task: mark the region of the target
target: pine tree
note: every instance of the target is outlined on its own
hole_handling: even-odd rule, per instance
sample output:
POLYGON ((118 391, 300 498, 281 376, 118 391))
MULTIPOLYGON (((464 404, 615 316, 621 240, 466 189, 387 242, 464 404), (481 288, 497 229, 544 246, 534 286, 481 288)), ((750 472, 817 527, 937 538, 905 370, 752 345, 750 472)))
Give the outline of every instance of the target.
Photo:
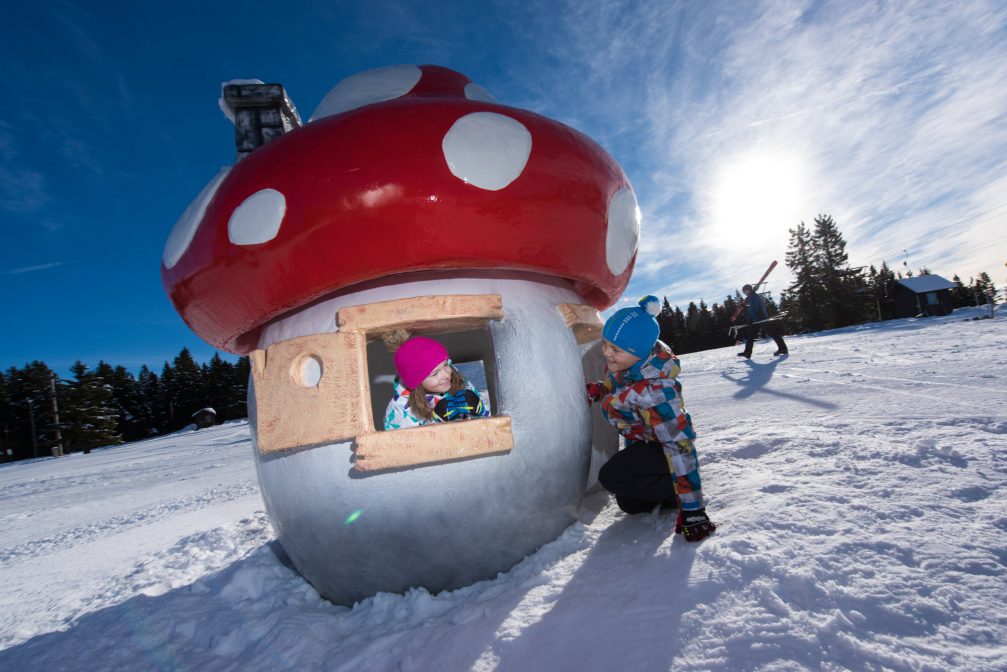
POLYGON ((873 265, 870 266, 865 278, 864 297, 871 304, 865 308, 869 313, 869 318, 879 320, 890 319, 892 313, 890 296, 893 288, 895 276, 883 261, 881 270, 877 270, 873 265))
POLYGON ((674 341, 674 336, 672 332, 672 326, 673 310, 669 303, 667 297, 664 297, 661 311, 656 319, 659 325, 659 339, 666 344, 670 344, 674 341))
POLYGON ((144 364, 140 369, 137 380, 137 384, 144 416, 149 418, 147 427, 148 435, 154 435, 169 431, 170 424, 169 419, 168 407, 160 379, 144 364))
POLYGON ((221 358, 219 354, 215 352, 209 363, 203 365, 202 372, 203 398, 209 407, 214 409, 217 414, 218 420, 222 421, 227 418, 226 412, 233 401, 233 366, 221 358))
POLYGON ((727 322, 720 325, 726 329, 730 327, 730 317, 733 316, 738 307, 743 299, 737 290, 734 296, 726 295, 723 306, 723 310, 727 318, 727 322))
POLYGON ((824 291, 817 273, 814 254, 812 234, 802 221, 795 229, 790 229, 790 239, 785 259, 787 265, 794 274, 794 283, 786 289, 780 303, 785 303, 791 318, 804 330, 816 331, 824 328, 825 323, 820 310, 824 291))
POLYGON ((680 348, 680 353, 687 353, 694 352, 699 350, 699 340, 697 332, 700 316, 699 308, 694 302, 690 302, 687 307, 685 314, 685 331, 680 348))
POLYGON ((709 308, 703 299, 701 299, 698 308, 698 315, 695 327, 695 336, 694 347, 695 351, 699 351, 711 348, 713 316, 709 308))
POLYGON ((709 348, 717 348, 730 345, 734 342, 730 335, 729 329, 731 325, 730 318, 736 308, 731 297, 727 296, 723 305, 714 304, 711 308, 712 319, 709 343, 709 348))
POLYGON ((795 282, 781 294, 780 308, 787 311, 800 328, 813 331, 850 325, 871 318, 871 289, 863 276, 862 270, 849 267, 846 243, 831 215, 817 215, 812 231, 802 221, 796 229, 791 229, 786 262, 794 274, 795 282))
POLYGON ((203 396, 205 388, 202 383, 202 371, 193 358, 188 348, 183 348, 173 361, 171 381, 168 385, 174 410, 175 425, 172 429, 178 429, 190 423, 194 413, 207 405, 206 401, 203 396))
POLYGON ((152 435, 153 418, 150 408, 146 403, 137 380, 123 365, 114 367, 100 360, 93 372, 110 386, 117 410, 120 417, 117 431, 125 441, 135 441, 152 435))
POLYGON ((7 387, 6 378, 2 372, 0 372, 0 452, 0 460, 6 461, 13 458, 13 445, 11 441, 10 431, 12 419, 12 410, 7 387))
POLYGON ((685 318, 682 312, 677 306, 672 308, 665 296, 663 303, 662 311, 658 317, 660 329, 659 336, 660 340, 670 347, 675 353, 681 353, 687 339, 687 331, 685 323, 685 318))
POLYGON ((972 289, 981 305, 989 304, 995 296, 996 292, 996 288, 987 272, 981 272, 976 278, 973 284, 972 289))
POLYGON ((110 384, 78 360, 70 369, 74 379, 66 385, 65 401, 61 415, 61 422, 65 444, 64 449, 67 453, 80 450, 88 454, 92 448, 123 443, 117 429, 120 417, 110 384))
POLYGON ((20 369, 12 367, 7 371, 6 384, 10 408, 10 424, 11 440, 17 455, 21 458, 49 455, 57 444, 57 430, 52 412, 51 378, 54 372, 42 362, 36 360, 20 369))
POLYGON ((767 312, 767 316, 772 317, 777 315, 780 311, 771 293, 767 293, 764 298, 765 298, 765 304, 767 312))
POLYGON ((962 282, 959 276, 955 274, 952 279, 956 286, 950 290, 950 295, 954 309, 975 305, 975 300, 974 296, 970 291, 962 282))
POLYGON ((159 403, 161 404, 161 411, 166 419, 164 432, 169 432, 177 430, 185 425, 184 418, 179 412, 176 394, 175 375, 170 363, 165 362, 162 368, 159 387, 160 393, 159 403))
POLYGON ((820 282, 822 293, 820 297, 824 328, 833 328, 847 326, 862 321, 865 316, 864 303, 858 295, 859 273, 849 267, 846 243, 836 224, 830 215, 819 215, 814 219, 813 246, 812 256, 814 268, 820 282))
POLYGON ((688 340, 688 332, 686 322, 685 313, 676 305, 674 308, 671 321, 672 327, 672 340, 667 343, 674 352, 681 354, 686 351, 688 340))
POLYGON ((248 416, 247 403, 247 393, 250 382, 250 361, 247 356, 243 356, 238 359, 233 368, 231 390, 227 414, 228 418, 243 418, 248 416))

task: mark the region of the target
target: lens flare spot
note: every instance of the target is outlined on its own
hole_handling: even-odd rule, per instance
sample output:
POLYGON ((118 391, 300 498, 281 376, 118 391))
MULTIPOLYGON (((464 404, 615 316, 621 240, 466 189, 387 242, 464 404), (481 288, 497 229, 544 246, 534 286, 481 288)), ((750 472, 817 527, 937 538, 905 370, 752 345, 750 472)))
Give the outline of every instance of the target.
POLYGON ((349 525, 357 521, 363 513, 363 509, 358 509, 354 511, 345 519, 344 524, 349 525))

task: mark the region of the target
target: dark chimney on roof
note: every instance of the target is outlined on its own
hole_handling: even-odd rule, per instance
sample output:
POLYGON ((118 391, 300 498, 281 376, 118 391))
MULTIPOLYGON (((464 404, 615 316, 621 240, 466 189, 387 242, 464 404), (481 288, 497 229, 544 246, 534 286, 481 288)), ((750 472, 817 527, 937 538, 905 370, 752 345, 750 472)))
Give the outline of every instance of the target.
POLYGON ((233 115, 235 128, 235 141, 238 160, 270 141, 302 125, 296 109, 281 84, 231 84, 223 86, 222 93, 224 102, 233 115))

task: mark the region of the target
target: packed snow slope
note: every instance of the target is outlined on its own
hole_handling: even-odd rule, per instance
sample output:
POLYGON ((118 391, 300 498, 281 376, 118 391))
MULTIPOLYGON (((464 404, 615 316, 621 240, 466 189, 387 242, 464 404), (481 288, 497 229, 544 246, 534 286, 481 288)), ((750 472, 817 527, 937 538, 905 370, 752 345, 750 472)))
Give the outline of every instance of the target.
POLYGON ((751 362, 726 349, 683 356, 684 392, 698 431, 708 509, 720 528, 713 537, 693 546, 673 533, 673 515, 624 516, 601 492, 588 497, 580 521, 504 575, 449 593, 380 594, 348 609, 327 603, 287 565, 262 508, 246 424, 231 424, 68 457, 11 464, 0 467, 0 670, 31 670, 417 670, 877 670, 990 671, 1007 669, 1007 317, 971 321, 981 310, 959 311, 949 317, 899 321, 789 338, 790 357, 773 360, 771 343, 760 343, 751 362))

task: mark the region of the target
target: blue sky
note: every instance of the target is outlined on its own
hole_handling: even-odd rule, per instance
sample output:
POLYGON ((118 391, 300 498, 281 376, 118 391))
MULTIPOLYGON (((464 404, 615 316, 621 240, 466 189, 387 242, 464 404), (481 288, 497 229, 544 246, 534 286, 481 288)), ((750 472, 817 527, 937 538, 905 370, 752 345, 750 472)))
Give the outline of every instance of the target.
POLYGON ((0 370, 39 358, 63 374, 76 358, 92 366, 100 359, 136 370, 144 362, 156 371, 185 345, 203 362, 215 352, 184 325, 163 293, 159 268, 165 240, 178 217, 219 169, 234 162, 233 128, 216 106, 221 82, 244 77, 284 84, 304 120, 338 80, 362 70, 402 63, 443 65, 465 73, 503 102, 561 120, 595 138, 621 163, 636 190, 643 216, 640 253, 625 300, 654 292, 683 307, 691 300, 713 303, 759 275, 772 258, 781 261, 769 284, 776 297, 790 280, 784 259, 789 228, 827 212, 839 222, 853 265, 925 266, 943 275, 989 273, 1000 287, 1007 283, 1007 9, 1003 2, 916 3, 786 2, 388 2, 26 2, 6 5, 0 32, 0 222, 0 370))

